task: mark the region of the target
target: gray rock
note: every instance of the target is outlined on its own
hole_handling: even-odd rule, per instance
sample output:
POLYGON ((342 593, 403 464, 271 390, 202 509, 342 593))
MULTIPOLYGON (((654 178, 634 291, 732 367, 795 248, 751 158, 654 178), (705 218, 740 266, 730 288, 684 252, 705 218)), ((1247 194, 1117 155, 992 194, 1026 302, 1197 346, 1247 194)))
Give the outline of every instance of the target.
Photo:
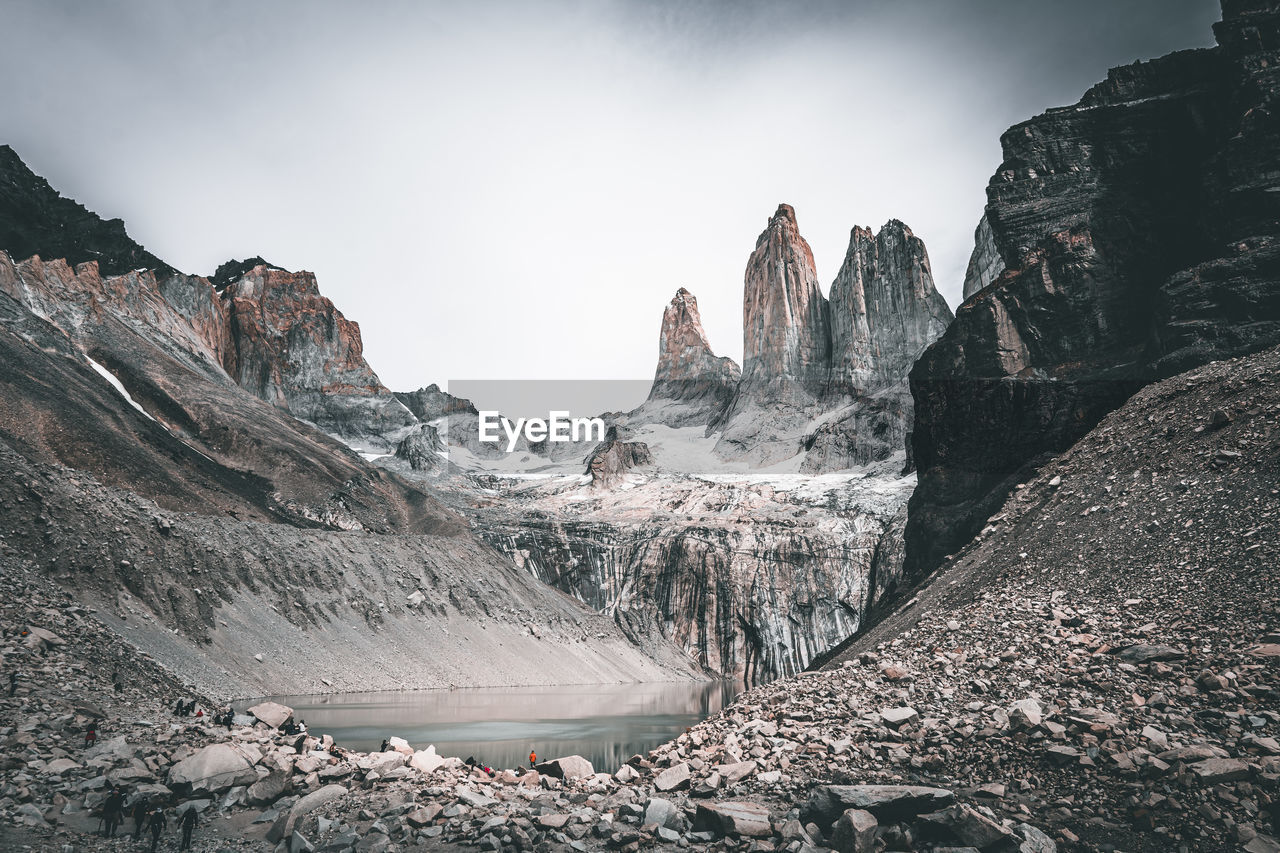
POLYGON ((690 785, 691 771, 688 763, 682 762, 664 770, 655 777, 654 786, 656 790, 664 792, 687 789, 690 785))
POLYGON ((830 826, 848 809, 860 809, 870 812, 883 822, 892 822, 947 807, 955 801, 954 792, 944 789, 922 786, 900 785, 825 785, 814 788, 802 809, 802 819, 824 826, 830 826))
POLYGON ((834 849, 840 853, 874 853, 878 821, 870 812, 858 809, 849 809, 844 812, 836 823, 831 842, 834 849))

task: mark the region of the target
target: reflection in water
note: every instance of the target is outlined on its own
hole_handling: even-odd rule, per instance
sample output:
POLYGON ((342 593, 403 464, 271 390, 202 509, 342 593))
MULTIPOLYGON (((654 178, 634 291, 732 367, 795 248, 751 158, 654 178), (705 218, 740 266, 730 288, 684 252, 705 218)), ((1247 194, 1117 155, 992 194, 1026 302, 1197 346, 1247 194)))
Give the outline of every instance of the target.
MULTIPOLYGON (((497 769, 526 764, 531 748, 543 759, 575 754, 585 756, 598 771, 612 772, 634 754, 645 752, 674 737, 729 703, 739 691, 731 682, 624 684, 439 690, 343 694, 272 698, 295 709, 295 719, 305 719, 311 734, 330 734, 339 746, 362 752, 376 750, 385 737, 401 736, 417 750, 433 743, 441 756, 473 757, 497 769)), ((256 704, 244 701, 239 708, 256 704)))

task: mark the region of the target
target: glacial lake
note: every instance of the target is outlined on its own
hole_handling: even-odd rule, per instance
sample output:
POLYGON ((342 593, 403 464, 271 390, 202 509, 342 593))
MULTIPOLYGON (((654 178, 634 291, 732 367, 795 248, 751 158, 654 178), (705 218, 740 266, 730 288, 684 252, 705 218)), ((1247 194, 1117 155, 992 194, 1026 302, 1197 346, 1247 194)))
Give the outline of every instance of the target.
MULTIPOLYGON (((311 735, 330 734, 338 746, 361 752, 376 751, 385 737, 400 736, 417 750, 433 743, 441 756, 473 757, 480 763, 499 769, 527 765, 530 749, 536 750, 539 761, 574 754, 585 756, 599 772, 613 772, 635 754, 641 754, 673 738, 731 702, 740 689, 730 681, 698 683, 617 684, 354 693, 270 698, 295 709, 295 719, 305 720, 311 735)), ((253 705, 256 701, 235 703, 238 710, 253 705)))

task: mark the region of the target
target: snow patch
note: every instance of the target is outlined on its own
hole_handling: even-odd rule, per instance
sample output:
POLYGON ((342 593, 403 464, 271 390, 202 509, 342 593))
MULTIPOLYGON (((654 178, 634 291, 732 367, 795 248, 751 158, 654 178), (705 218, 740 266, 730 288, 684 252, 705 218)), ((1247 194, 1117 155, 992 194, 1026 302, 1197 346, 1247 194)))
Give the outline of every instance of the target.
POLYGON ((151 415, 131 396, 117 377, 104 366, 86 355, 86 359, 92 368, 98 373, 134 408, 150 420, 158 423, 155 418, 151 415))

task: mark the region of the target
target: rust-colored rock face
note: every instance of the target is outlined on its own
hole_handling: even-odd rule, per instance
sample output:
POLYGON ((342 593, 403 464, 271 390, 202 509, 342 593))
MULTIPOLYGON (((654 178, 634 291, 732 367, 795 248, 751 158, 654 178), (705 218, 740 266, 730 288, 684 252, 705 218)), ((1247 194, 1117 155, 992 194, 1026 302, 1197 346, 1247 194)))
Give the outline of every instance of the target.
POLYGON ((660 422, 675 426, 706 424, 720 417, 732 396, 742 371, 731 358, 715 356, 703 328, 696 298, 682 286, 664 311, 660 333, 658 364, 647 401, 632 417, 647 422, 660 422))
POLYGON ((1280 341, 1280 130, 1273 107, 1280 95, 1280 9, 1262 0, 1223 2, 1223 21, 1214 27, 1219 47, 1179 53, 1115 69, 1073 106, 1049 111, 1010 129, 1002 137, 1004 160, 989 184, 985 219, 1004 270, 984 287, 982 268, 995 269, 990 247, 978 246, 966 300, 946 334, 925 353, 910 376, 915 405, 914 455, 920 474, 907 525, 907 570, 922 573, 970 538, 1040 457, 1067 448, 1137 389, 1157 379, 1217 359, 1253 351, 1280 341))
POLYGON ((416 419, 382 384, 363 357, 359 326, 342 315, 327 298, 320 294, 312 272, 290 272, 258 264, 225 288, 221 295, 228 306, 236 356, 234 364, 228 366, 237 382, 258 396, 331 433, 348 438, 367 439, 390 435, 413 426, 416 419))
POLYGON ((877 234, 862 226, 852 229, 848 252, 827 300, 820 291, 810 248, 799 232, 792 207, 782 204, 755 246, 745 273, 744 373, 722 418, 712 421, 708 429, 721 431, 716 451, 721 457, 767 467, 805 453, 802 470, 812 473, 846 468, 884 459, 903 448, 911 417, 911 403, 904 381, 916 358, 946 327, 952 313, 935 288, 925 246, 904 223, 892 219, 877 234))
POLYGON ((821 384, 826 380, 830 357, 829 307, 820 289, 811 248, 800 234, 794 210, 790 205, 781 204, 761 235, 748 261, 744 281, 744 352, 742 374, 746 382, 786 378, 821 384))

